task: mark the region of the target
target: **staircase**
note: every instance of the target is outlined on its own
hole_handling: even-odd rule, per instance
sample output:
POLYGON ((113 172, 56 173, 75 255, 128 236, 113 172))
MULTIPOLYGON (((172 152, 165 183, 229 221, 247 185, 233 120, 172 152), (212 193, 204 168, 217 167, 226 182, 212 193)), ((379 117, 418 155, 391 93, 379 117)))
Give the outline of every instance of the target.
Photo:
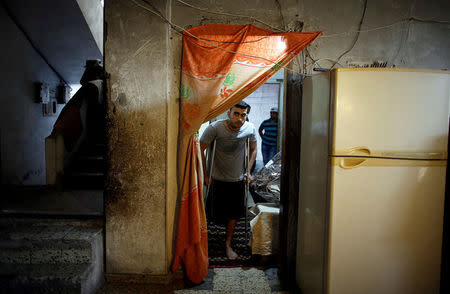
POLYGON ((103 283, 103 245, 102 224, 97 220, 82 220, 31 219, 1 218, 0 223, 0 293, 96 293, 103 283))
POLYGON ((105 150, 105 146, 104 141, 95 141, 92 143, 86 142, 80 148, 71 164, 64 169, 63 182, 63 186, 65 190, 72 189, 104 189, 105 173, 106 169, 105 150))

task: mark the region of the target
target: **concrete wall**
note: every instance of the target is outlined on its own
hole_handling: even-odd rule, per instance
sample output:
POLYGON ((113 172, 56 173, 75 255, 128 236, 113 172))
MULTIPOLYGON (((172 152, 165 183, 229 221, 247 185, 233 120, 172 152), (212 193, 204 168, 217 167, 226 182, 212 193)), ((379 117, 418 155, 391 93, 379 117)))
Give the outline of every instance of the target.
MULTIPOLYGON (((107 1, 105 15, 107 26, 107 35, 105 45, 105 69, 111 75, 108 83, 109 145, 109 157, 110 165, 106 195, 106 236, 107 272, 118 274, 138 273, 153 275, 162 275, 167 273, 166 224, 166 196, 167 148, 168 132, 167 113, 168 103, 167 64, 168 28, 161 20, 129 1, 107 1)), ((165 12, 165 1, 153 1, 158 8, 165 12)))
MULTIPOLYGON (((401 67, 441 69, 450 69, 450 53, 448 49, 450 45, 449 30, 449 17, 450 5, 448 1, 436 0, 432 1, 418 0, 381 0, 379 1, 369 1, 361 30, 381 29, 361 33, 358 40, 353 49, 343 57, 340 62, 344 67, 356 63, 363 63, 377 61, 386 61, 390 65, 401 67), (408 22, 397 22, 412 17, 424 20, 446 20, 447 24, 414 21, 408 22)), ((349 48, 354 38, 355 33, 333 36, 333 34, 357 30, 362 13, 363 1, 357 0, 335 1, 309 1, 303 1, 297 8, 286 12, 286 16, 291 15, 297 12, 304 23, 304 31, 322 30, 324 35, 314 43, 309 51, 315 59, 330 58, 334 60, 349 48), (326 2, 334 2, 330 5, 326 2)), ((324 67, 330 67, 330 62, 322 59, 319 64, 324 67)))
POLYGON ((76 0, 85 19, 88 25, 98 47, 100 52, 103 54, 103 25, 104 21, 103 14, 103 8, 100 0, 76 0))
MULTIPOLYGON (((107 228, 107 272, 112 273, 126 273, 160 275, 168 274, 173 248, 173 229, 176 222, 176 141, 178 113, 178 89, 180 74, 181 37, 157 16, 129 1, 110 0, 105 3, 107 30, 105 61, 106 69, 112 75, 109 84, 109 113, 111 121, 109 150, 111 158, 110 180, 106 206, 107 228)), ((368 2, 362 30, 384 28, 361 33, 353 49, 338 61, 342 66, 371 63, 375 61, 388 62, 388 66, 440 69, 450 67, 450 44, 448 19, 449 3, 443 0, 435 1, 382 0, 368 2), (416 22, 397 22, 410 17, 426 20, 444 20, 448 23, 416 22)), ((327 1, 309 0, 259 0, 243 1, 231 0, 203 1, 185 0, 203 9, 253 16, 272 26, 292 30, 314 31, 322 30, 324 36, 315 41, 308 49, 316 64, 308 58, 299 57, 289 68, 298 69, 299 64, 307 64, 301 71, 312 72, 313 66, 330 67, 338 57, 350 47, 354 38, 360 21, 364 2, 360 0, 327 1)), ((253 23, 260 26, 266 26, 251 19, 214 14, 190 8, 176 0, 164 1, 151 1, 169 20, 183 28, 210 23, 241 24, 253 23)))
MULTIPOLYGON (((6 13, 2 6, 0 6, 0 25, 2 29, 2 45, 0 49, 0 88, 2 89, 0 113, 1 127, 0 131, 1 151, 1 184, 22 185, 40 185, 45 184, 45 137, 49 135, 57 116, 44 117, 41 104, 35 102, 35 95, 34 82, 44 82, 49 84, 51 90, 55 90, 60 81, 54 73, 30 45, 24 36, 6 13)), ((62 109, 62 105, 57 105, 57 114, 62 109)))

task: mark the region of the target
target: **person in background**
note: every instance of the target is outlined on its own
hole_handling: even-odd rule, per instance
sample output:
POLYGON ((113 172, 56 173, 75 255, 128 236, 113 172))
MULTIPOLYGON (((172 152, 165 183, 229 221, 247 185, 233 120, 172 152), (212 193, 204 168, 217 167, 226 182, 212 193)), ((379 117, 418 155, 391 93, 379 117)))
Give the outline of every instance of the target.
POLYGON ((235 227, 238 219, 245 216, 245 181, 251 181, 251 175, 246 174, 244 162, 245 158, 245 144, 248 137, 250 142, 249 151, 249 163, 250 171, 255 161, 257 151, 256 130, 253 124, 246 121, 247 116, 250 110, 250 105, 242 101, 232 107, 228 112, 228 119, 215 121, 207 127, 200 139, 200 145, 204 175, 204 185, 211 185, 206 203, 206 210, 208 219, 226 226, 225 252, 228 259, 233 260, 239 256, 232 248, 232 239, 235 227), (212 143, 216 140, 214 158, 213 171, 206 171, 206 161, 204 152, 212 143), (212 182, 210 183, 209 173, 212 174, 212 182))
POLYGON ((63 135, 65 148, 69 152, 78 147, 81 143, 86 142, 93 143, 97 140, 105 137, 105 117, 106 113, 105 106, 103 99, 103 82, 106 77, 106 73, 102 65, 100 60, 86 60, 85 70, 80 80, 81 87, 62 109, 53 127, 52 135, 58 133, 63 135))
POLYGON ((270 111, 270 119, 264 120, 261 124, 259 128, 259 134, 262 139, 262 144, 261 149, 263 157, 263 162, 265 166, 276 153, 277 145, 278 116, 278 107, 272 107, 270 111))

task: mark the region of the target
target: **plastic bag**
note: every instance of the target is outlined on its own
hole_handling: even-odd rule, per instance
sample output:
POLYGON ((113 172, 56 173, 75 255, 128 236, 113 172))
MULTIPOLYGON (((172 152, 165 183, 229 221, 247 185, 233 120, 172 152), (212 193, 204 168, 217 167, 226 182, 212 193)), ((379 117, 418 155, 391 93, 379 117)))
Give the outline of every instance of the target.
POLYGON ((254 180, 250 185, 250 191, 256 203, 261 202, 270 202, 275 203, 278 205, 280 201, 280 185, 281 163, 281 152, 279 152, 259 171, 253 176, 254 180), (266 201, 258 201, 258 199, 263 199, 266 201))

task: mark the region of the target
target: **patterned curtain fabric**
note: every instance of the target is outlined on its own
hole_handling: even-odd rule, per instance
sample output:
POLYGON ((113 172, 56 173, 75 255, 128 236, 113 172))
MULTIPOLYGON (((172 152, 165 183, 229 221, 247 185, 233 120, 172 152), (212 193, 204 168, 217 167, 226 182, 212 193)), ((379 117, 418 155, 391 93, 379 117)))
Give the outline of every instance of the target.
POLYGON ((306 33, 277 33, 251 25, 205 25, 192 28, 184 32, 183 45, 181 89, 181 106, 178 145, 178 178, 179 192, 181 199, 178 226, 176 250, 171 270, 175 271, 183 260, 187 277, 195 283, 200 283, 207 274, 208 262, 207 235, 206 220, 202 194, 203 176, 198 136, 196 134, 201 124, 222 113, 249 95, 278 71, 287 64, 318 36, 322 32, 306 33))

